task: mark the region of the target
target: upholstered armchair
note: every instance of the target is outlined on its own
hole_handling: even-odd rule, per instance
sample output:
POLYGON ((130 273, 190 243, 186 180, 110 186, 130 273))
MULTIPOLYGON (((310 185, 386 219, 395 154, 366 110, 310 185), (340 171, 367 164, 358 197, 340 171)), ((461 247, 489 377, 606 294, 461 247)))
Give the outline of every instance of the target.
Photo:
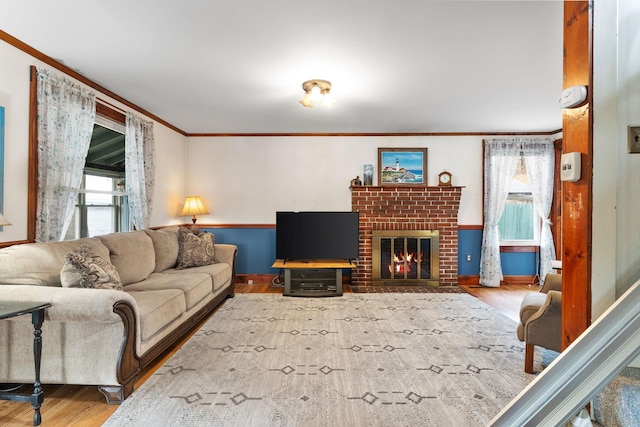
POLYGON ((525 356, 524 371, 533 374, 534 347, 538 346, 561 352, 561 300, 562 294, 561 290, 562 284, 561 275, 553 273, 548 273, 545 278, 543 285, 539 292, 527 293, 522 301, 519 314, 520 322, 517 328, 517 338, 525 343, 525 356))

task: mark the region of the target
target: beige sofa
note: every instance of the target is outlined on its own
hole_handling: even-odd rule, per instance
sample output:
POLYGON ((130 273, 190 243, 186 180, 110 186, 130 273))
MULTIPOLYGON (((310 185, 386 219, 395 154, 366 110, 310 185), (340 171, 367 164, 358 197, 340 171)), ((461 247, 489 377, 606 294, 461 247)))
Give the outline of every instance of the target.
MULTIPOLYGON (((61 242, 23 244, 0 249, 0 301, 33 301, 52 304, 47 311, 42 330, 43 343, 41 377, 42 384, 68 384, 97 385, 109 403, 120 403, 133 392, 134 382, 139 372, 162 353, 226 298, 234 296, 234 261, 237 250, 236 245, 214 244, 216 263, 208 265, 176 270, 179 249, 178 226, 163 229, 116 233, 104 236, 61 242), (92 253, 110 261, 116 269, 124 291, 61 286, 61 274, 67 253, 80 249, 81 245, 88 245, 92 253)), ((0 321, 0 383, 29 383, 34 381, 33 348, 33 328, 29 315, 0 321)))

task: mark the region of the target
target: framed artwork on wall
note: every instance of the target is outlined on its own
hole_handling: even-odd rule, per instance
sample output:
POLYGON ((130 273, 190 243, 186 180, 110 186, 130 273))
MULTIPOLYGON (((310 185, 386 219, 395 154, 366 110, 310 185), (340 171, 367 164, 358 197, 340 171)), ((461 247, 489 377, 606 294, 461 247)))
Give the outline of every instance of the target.
POLYGON ((427 148, 378 148, 378 185, 418 185, 427 186, 427 148))

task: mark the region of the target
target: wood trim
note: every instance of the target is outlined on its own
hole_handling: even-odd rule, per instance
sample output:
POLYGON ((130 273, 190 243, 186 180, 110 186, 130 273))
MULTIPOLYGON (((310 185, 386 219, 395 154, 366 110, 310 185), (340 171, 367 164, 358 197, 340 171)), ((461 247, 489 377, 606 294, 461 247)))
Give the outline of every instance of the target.
MULTIPOLYGON (((504 276, 502 282, 501 280, 501 285, 537 285, 539 281, 538 276, 525 275, 519 276, 511 275, 513 276, 504 276)), ((466 276, 458 275, 458 286, 482 286, 480 283, 480 277, 473 275, 464 275, 466 276)))
POLYGON ((539 279, 537 275, 533 276, 529 275, 513 275, 509 276, 503 276, 501 283, 506 285, 511 284, 519 284, 536 285, 539 283, 539 279))
POLYGON ((532 246, 500 246, 500 252, 503 253, 528 253, 535 252, 535 253, 539 252, 539 246, 535 246, 531 245, 532 246))
POLYGON ((458 229, 461 230, 481 230, 481 232, 484 228, 483 225, 458 225, 458 229))
MULTIPOLYGON (((257 229, 266 228, 274 228, 277 226, 274 224, 206 224, 198 223, 198 228, 200 229, 213 228, 211 229, 240 228, 247 228, 245 229, 254 228, 259 228, 257 229)), ((185 223, 183 224, 178 224, 161 226, 157 226, 149 227, 152 229, 160 229, 178 226, 190 228, 192 225, 192 223, 185 223)))
POLYGON ((19 241, 14 241, 4 242, 0 242, 0 248, 3 248, 15 245, 30 243, 28 240, 21 240, 19 241))
POLYGON ((187 137, 187 133, 157 116, 138 106, 100 85, 67 66, 63 64, 5 32, 0 29, 0 39, 31 56, 60 71, 101 93, 148 117, 157 122, 187 137))
MULTIPOLYGON (((133 392, 136 379, 140 371, 140 360, 136 354, 136 318, 134 309, 128 302, 120 301, 114 304, 113 311, 121 317, 123 324, 123 335, 119 354, 119 358, 116 371, 119 384, 121 384, 121 394, 123 401, 133 392)), ((108 400, 110 399, 111 394, 105 394, 108 400)))
MULTIPOLYGON (((209 228, 214 229, 239 228, 246 228, 244 229, 254 228, 263 229, 274 228, 277 226, 274 224, 210 224, 198 223, 198 229, 205 229, 209 228)), ((177 226, 191 228, 192 223, 184 223, 182 224, 173 224, 171 225, 153 226, 149 228, 154 230, 168 228, 177 226)))
POLYGON ((562 183, 560 178, 562 147, 562 139, 559 139, 554 142, 554 172, 554 182, 553 186, 554 190, 553 199, 550 211, 549 218, 551 222, 551 229, 554 245, 557 260, 562 260, 562 206, 562 183))
POLYGON ((480 286, 480 277, 478 276, 464 275, 466 276, 460 275, 458 275, 458 285, 461 286, 480 286))
POLYGON ((237 283, 247 284, 249 280, 253 280, 253 284, 271 284, 276 277, 278 277, 278 274, 237 274, 237 283))
POLYGON ((564 1, 564 77, 563 86, 584 85, 588 87, 587 103, 581 107, 563 110, 563 152, 582 152, 581 179, 576 182, 562 182, 562 280, 563 284, 562 307, 562 348, 564 349, 589 327, 591 322, 592 212, 593 195, 592 188, 593 133, 592 113, 591 109, 593 96, 592 41, 592 1, 564 1))
MULTIPOLYGON (((37 194, 38 184, 38 139, 37 108, 37 70, 35 66, 30 66, 30 88, 29 111, 29 142, 28 159, 28 185, 27 218, 27 242, 34 242, 36 237, 37 194)), ((0 29, 0 37, 3 32, 0 29)))
POLYGON ((435 136, 537 136, 535 135, 544 136, 554 135, 562 131, 560 128, 556 130, 541 132, 410 132, 366 133, 190 133, 185 136, 190 137, 364 137, 394 137, 435 136))
POLYGON ((103 101, 97 101, 96 104, 96 115, 104 117, 121 124, 124 125, 126 124, 126 115, 123 113, 115 109, 116 107, 106 103, 103 101))

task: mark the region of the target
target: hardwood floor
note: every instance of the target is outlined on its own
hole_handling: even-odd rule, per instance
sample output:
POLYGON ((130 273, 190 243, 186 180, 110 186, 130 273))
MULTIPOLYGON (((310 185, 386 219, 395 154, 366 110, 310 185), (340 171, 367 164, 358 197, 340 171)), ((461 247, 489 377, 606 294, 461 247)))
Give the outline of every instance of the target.
MULTIPOLYGON (((42 408, 42 426, 101 426, 117 408, 117 405, 108 405, 96 386, 44 385, 45 401, 42 408)), ((462 290, 476 297, 517 322, 519 306, 525 292, 538 291, 538 286, 512 284, 496 288, 490 288, 471 286, 461 286, 462 290)), ((33 411, 30 404, 17 402, 0 401, 0 426, 31 426, 33 421, 33 411)), ((199 328, 206 318, 170 350, 165 353, 156 363, 144 370, 136 382, 136 389, 142 384, 180 348, 199 328)), ((236 284, 236 293, 282 293, 284 288, 267 284, 236 284)), ((344 289, 345 294, 351 292, 350 287, 345 284, 344 289)))

